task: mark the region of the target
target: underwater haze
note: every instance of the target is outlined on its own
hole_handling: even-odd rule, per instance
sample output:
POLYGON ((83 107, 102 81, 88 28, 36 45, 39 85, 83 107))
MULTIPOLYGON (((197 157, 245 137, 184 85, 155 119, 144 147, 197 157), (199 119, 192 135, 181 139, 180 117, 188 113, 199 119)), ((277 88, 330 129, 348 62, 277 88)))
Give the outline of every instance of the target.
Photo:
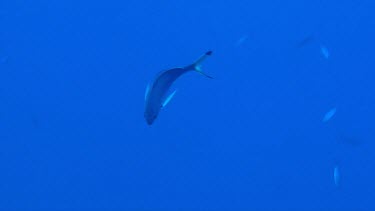
POLYGON ((0 8, 0 210, 15 211, 40 210, 250 210, 325 210, 368 211, 375 210, 375 53, 375 2, 371 0, 318 1, 314 0, 215 1, 151 0, 100 1, 76 0, 53 1, 47 0, 1 0, 0 8), (162 109, 152 125, 148 125, 144 117, 146 88, 160 71, 188 66, 206 52, 212 50, 213 54, 202 63, 202 71, 214 78, 210 79, 194 71, 185 74, 177 79, 169 91, 178 90, 168 104, 162 109))

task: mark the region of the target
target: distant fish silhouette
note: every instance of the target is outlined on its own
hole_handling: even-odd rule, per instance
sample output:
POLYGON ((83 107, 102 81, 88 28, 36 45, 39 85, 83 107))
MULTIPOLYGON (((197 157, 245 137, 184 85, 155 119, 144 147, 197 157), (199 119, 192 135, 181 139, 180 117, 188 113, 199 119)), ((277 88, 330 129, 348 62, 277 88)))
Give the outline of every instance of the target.
POLYGON ((302 40, 298 43, 297 43, 296 47, 300 48, 305 46, 311 43, 315 40, 315 37, 312 35, 310 35, 308 36, 302 40))
POLYGON ((328 59, 330 56, 330 54, 326 46, 322 45, 320 45, 320 48, 321 52, 325 59, 328 59))
POLYGON ((339 166, 336 164, 334 167, 333 171, 333 175, 334 183, 336 187, 339 187, 340 183, 340 175, 339 166))
POLYGON ((244 35, 238 40, 237 41, 235 45, 237 47, 238 47, 244 43, 248 38, 248 35, 244 35))
POLYGON ((329 59, 330 55, 330 53, 327 47, 320 42, 315 36, 311 35, 309 35, 298 43, 297 42, 297 47, 300 48, 301 48, 309 44, 314 42, 319 44, 320 52, 325 59, 329 59))
POLYGON ((322 121, 325 122, 329 121, 335 114, 337 110, 336 108, 333 108, 327 112, 324 116, 322 121))
POLYGON ((360 138, 352 135, 348 136, 350 135, 342 135, 341 133, 341 135, 337 137, 337 143, 340 144, 345 144, 349 145, 353 147, 357 147, 363 144, 364 141, 360 138))
POLYGON ((171 94, 167 96, 168 91, 176 79, 185 73, 191 71, 196 71, 209 78, 213 78, 201 71, 201 64, 206 58, 212 54, 212 51, 208 51, 195 62, 185 67, 179 68, 175 68, 160 72, 156 77, 153 82, 148 85, 146 90, 145 97, 145 107, 144 116, 146 120, 147 124, 151 125, 157 117, 159 113, 161 108, 164 108, 170 101, 173 97, 177 91, 175 91, 171 94))

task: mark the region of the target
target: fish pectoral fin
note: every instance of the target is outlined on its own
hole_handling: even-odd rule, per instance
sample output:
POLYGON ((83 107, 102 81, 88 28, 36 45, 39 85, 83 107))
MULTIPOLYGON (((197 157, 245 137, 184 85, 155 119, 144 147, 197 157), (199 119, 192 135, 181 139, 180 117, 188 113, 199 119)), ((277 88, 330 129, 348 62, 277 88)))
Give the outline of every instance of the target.
POLYGON ((199 73, 207 77, 208 78, 213 79, 213 77, 201 71, 198 71, 199 73))
POLYGON ((196 67, 195 65, 195 70, 199 73, 211 79, 213 79, 213 77, 211 77, 211 76, 207 74, 202 71, 201 65, 197 65, 196 67))
POLYGON ((196 65, 195 68, 196 71, 198 72, 202 72, 202 66, 200 65, 196 65))
POLYGON ((170 94, 164 101, 162 104, 162 108, 163 108, 168 104, 175 94, 177 90, 176 90, 170 94))

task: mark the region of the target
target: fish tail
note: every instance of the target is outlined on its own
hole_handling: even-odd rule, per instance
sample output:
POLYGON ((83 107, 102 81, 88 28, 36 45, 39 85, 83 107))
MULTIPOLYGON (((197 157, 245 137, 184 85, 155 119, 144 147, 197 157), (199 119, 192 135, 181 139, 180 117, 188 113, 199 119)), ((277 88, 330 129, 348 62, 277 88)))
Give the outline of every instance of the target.
POLYGON ((201 64, 207 57, 212 55, 212 51, 208 51, 197 60, 196 61, 194 64, 196 66, 200 66, 201 64))
POLYGON ((202 71, 201 64, 207 57, 212 55, 212 51, 208 51, 203 55, 192 65, 194 70, 198 72, 207 77, 212 79, 214 77, 212 77, 208 75, 202 71))

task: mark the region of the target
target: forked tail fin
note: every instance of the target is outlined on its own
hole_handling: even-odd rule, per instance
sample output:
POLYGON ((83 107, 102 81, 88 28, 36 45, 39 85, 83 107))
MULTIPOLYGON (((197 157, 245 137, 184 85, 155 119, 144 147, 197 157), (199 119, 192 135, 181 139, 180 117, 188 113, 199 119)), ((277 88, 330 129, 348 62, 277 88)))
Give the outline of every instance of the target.
POLYGON ((203 61, 209 56, 212 55, 212 51, 209 51, 207 52, 203 55, 197 60, 196 61, 194 64, 196 66, 200 66, 203 61))
POLYGON ((197 61, 192 64, 194 65, 192 65, 194 70, 209 78, 213 79, 214 78, 210 76, 203 72, 201 68, 201 64, 207 57, 212 55, 212 51, 207 51, 205 54, 200 57, 197 61))

